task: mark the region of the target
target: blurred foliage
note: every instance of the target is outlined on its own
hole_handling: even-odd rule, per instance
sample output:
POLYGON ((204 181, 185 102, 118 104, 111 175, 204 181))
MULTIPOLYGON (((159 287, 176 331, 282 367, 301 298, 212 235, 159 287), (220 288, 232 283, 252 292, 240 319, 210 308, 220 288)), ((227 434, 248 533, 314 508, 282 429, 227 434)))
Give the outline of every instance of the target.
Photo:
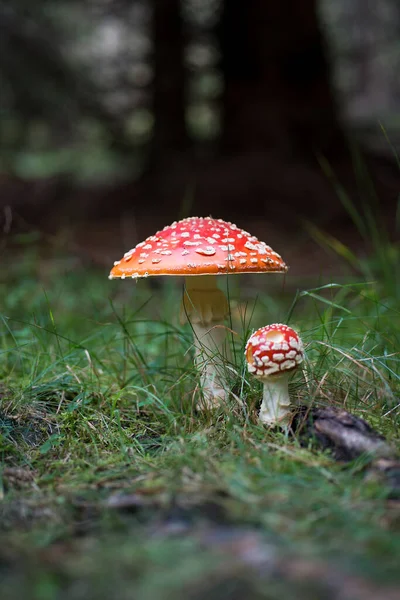
POLYGON ((144 18, 139 9, 145 7, 144 3, 113 3, 112 12, 109 3, 97 2, 38 0, 34 6, 26 0, 15 0, 11 2, 0 2, 0 84, 2 91, 0 102, 0 157, 2 169, 23 176, 46 176, 64 171, 89 176, 94 170, 96 175, 108 170, 119 172, 121 155, 134 151, 134 141, 141 143, 149 122, 144 114, 135 119, 132 111, 140 107, 134 96, 140 80, 137 76, 133 91, 128 93, 131 86, 127 72, 128 68, 133 72, 140 67, 140 54, 150 41, 144 35, 141 49, 135 23, 141 27, 144 18), (128 20, 123 12, 129 9, 131 16, 128 20), (125 22, 125 38, 120 35, 125 22), (124 103, 130 110, 122 111, 124 103))
POLYGON ((320 17, 330 44, 334 67, 334 84, 341 100, 345 119, 362 134, 365 141, 375 147, 387 150, 387 145, 383 137, 378 135, 375 126, 377 120, 381 120, 391 132, 391 140, 396 143, 399 139, 400 81, 398 75, 400 67, 400 4, 395 0, 382 0, 378 3, 361 0, 319 0, 320 17))
MULTIPOLYGON (((116 176, 140 168, 153 128, 151 105, 153 79, 153 42, 151 32, 152 0, 35 0, 0 0, 0 171, 26 177, 44 177, 65 172, 82 178, 116 176)), ((397 75, 400 64, 400 10, 396 0, 385 0, 375 6, 362 0, 319 0, 320 18, 330 41, 335 67, 335 82, 345 116, 351 122, 362 126, 368 140, 371 136, 370 126, 380 117, 391 130, 399 130, 398 110, 400 89, 397 75)), ((188 78, 187 89, 186 123, 190 134, 197 144, 212 141, 218 136, 220 111, 216 103, 223 88, 223 75, 218 68, 219 52, 214 30, 221 12, 222 0, 197 1, 182 0, 182 14, 185 24, 185 66, 188 78)))

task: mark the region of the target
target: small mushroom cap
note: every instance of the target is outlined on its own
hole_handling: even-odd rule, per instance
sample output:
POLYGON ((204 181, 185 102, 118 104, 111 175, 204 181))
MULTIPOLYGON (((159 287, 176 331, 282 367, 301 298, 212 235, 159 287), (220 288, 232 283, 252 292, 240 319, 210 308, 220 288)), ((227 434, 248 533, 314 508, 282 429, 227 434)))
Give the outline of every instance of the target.
POLYGON ((247 362, 248 371, 258 378, 262 379, 271 376, 277 376, 295 369, 303 360, 304 356, 303 344, 297 333, 291 328, 284 324, 272 324, 258 329, 249 339, 246 345, 245 354, 247 362))
POLYGON ((230 273, 254 273, 269 272, 286 273, 287 267, 281 257, 265 243, 229 222, 209 217, 190 217, 166 227, 128 251, 120 261, 116 261, 109 278, 136 278, 159 275, 214 275, 230 273))

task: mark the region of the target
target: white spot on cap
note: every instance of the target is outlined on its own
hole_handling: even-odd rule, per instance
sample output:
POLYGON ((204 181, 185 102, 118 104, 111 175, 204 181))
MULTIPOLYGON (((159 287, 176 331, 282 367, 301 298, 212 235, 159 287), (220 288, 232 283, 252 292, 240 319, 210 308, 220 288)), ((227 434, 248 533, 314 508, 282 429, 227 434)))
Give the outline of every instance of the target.
POLYGON ((258 251, 258 246, 253 243, 249 242, 251 241, 245 241, 247 242, 243 245, 250 250, 258 251))
POLYGON ((264 366, 270 367, 274 365, 274 362, 270 360, 268 356, 266 355, 264 355, 261 360, 264 366))
POLYGON ((211 247, 207 247, 205 248, 197 248, 196 247, 195 252, 201 255, 203 255, 210 256, 215 254, 216 252, 215 248, 211 247))
POLYGON ((285 370, 294 368, 296 366, 296 362, 293 360, 287 360, 280 365, 281 370, 285 370))
POLYGON ((279 367, 279 363, 271 363, 270 366, 268 366, 264 369, 263 374, 266 377, 273 374, 278 372, 280 370, 279 367))
POLYGON ((271 345, 271 349, 274 350, 280 351, 281 350, 285 350, 284 345, 284 343, 280 342, 273 342, 271 345))

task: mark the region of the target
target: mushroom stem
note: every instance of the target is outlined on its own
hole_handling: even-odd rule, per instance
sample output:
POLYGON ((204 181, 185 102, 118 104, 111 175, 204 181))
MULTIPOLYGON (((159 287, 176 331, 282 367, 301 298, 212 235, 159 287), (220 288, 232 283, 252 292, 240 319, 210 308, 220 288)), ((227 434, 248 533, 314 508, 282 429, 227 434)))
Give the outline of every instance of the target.
POLYGON ((259 414, 259 422, 269 426, 279 426, 284 427, 288 424, 290 412, 290 401, 288 389, 288 385, 289 373, 284 373, 279 375, 271 376, 263 380, 263 398, 259 414))
POLYGON ((197 405, 210 409, 218 406, 226 400, 228 393, 228 386, 225 375, 226 369, 225 363, 228 353, 226 334, 224 326, 214 324, 205 326, 199 323, 192 323, 194 334, 195 358, 195 364, 200 373, 201 385, 204 397, 204 403, 200 402, 197 405))
POLYGON ((186 286, 181 309, 181 317, 187 318, 190 322, 194 331, 195 364, 200 373, 201 384, 204 397, 204 403, 198 403, 199 408, 204 407, 209 409, 219 406, 228 396, 228 384, 226 378, 226 362, 230 357, 230 350, 224 323, 225 318, 228 312, 228 303, 224 293, 217 287, 216 276, 192 276, 185 279, 186 286))

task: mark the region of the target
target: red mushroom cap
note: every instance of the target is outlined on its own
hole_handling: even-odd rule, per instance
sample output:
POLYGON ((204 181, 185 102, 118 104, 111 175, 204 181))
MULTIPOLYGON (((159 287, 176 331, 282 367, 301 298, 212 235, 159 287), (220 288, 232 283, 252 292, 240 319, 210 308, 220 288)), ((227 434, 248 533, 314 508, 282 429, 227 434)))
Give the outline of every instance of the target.
POLYGON ((272 324, 258 329, 249 339, 246 345, 245 354, 248 367, 248 371, 257 377, 263 378, 272 375, 276 376, 294 369, 303 361, 304 355, 302 341, 296 332, 291 328, 283 324, 272 324))
POLYGON ((159 275, 214 275, 230 273, 261 272, 287 272, 287 266, 279 255, 263 242, 233 224, 219 219, 196 217, 191 217, 174 223, 146 239, 124 255, 120 261, 116 261, 110 275, 110 279, 128 277, 135 278, 159 275))

